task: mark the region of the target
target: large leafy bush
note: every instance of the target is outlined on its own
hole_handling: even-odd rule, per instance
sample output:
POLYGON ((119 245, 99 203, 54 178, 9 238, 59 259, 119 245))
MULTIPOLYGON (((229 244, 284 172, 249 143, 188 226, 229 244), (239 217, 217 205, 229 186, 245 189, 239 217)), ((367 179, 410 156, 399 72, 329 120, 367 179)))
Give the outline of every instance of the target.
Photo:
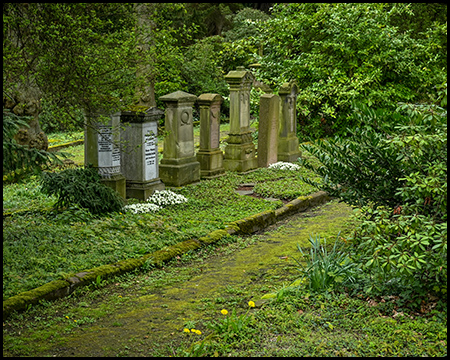
MULTIPOLYGON (((316 156, 322 163, 315 169, 324 179, 323 184, 314 184, 349 203, 360 207, 359 220, 352 242, 363 266, 375 280, 370 287, 392 281, 410 287, 416 291, 422 289, 446 292, 447 268, 447 113, 444 108, 434 105, 420 105, 402 104, 395 114, 385 110, 372 110, 366 107, 355 108, 353 116, 358 116, 362 125, 352 132, 354 136, 345 139, 337 137, 328 141, 320 141, 302 147, 316 156)), ((312 164, 305 162, 306 168, 313 168, 312 164)), ((446 106, 446 99, 440 103, 446 106)))
POLYGON ((446 22, 436 23, 420 36, 404 29, 400 31, 395 22, 404 15, 413 16, 409 4, 357 3, 292 3, 274 5, 271 19, 265 22, 261 29, 264 47, 263 55, 260 59, 261 66, 258 76, 265 82, 277 86, 291 79, 296 79, 300 88, 297 105, 300 122, 300 136, 317 138, 332 133, 346 134, 348 127, 354 127, 356 118, 348 116, 352 101, 356 100, 370 106, 387 108, 393 111, 398 101, 419 102, 428 99, 435 92, 433 85, 446 82, 447 68, 446 22))

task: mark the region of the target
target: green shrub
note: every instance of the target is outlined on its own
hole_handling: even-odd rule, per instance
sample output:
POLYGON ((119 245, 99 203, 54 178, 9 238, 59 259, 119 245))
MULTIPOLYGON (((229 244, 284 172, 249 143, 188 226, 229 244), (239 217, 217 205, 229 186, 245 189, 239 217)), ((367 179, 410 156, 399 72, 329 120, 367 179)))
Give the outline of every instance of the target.
MULTIPOLYGON (((363 126, 352 131, 352 138, 336 138, 329 141, 318 141, 313 145, 301 146, 320 159, 321 165, 314 167, 324 180, 323 184, 313 184, 351 204, 361 207, 358 226, 352 239, 355 250, 369 275, 374 281, 368 290, 387 281, 395 281, 420 293, 432 290, 436 292, 446 293, 447 269, 447 207, 447 111, 435 105, 420 105, 402 104, 397 110, 401 115, 382 110, 375 111, 363 106, 355 109, 354 116, 359 116, 363 126)), ((305 163, 305 167, 313 168, 312 164, 305 163)))
POLYGON ((318 166, 306 160, 302 164, 308 169, 313 170, 324 179, 322 185, 305 177, 303 180, 355 206, 365 206, 371 204, 375 207, 382 206, 394 207, 406 204, 425 207, 419 211, 427 213, 432 209, 442 215, 446 208, 447 115, 445 109, 432 105, 403 105, 398 108, 398 112, 392 113, 383 109, 375 110, 363 105, 355 105, 353 116, 359 118, 361 126, 348 132, 352 135, 346 138, 336 137, 326 140, 318 140, 313 144, 304 144, 300 147, 316 157, 321 162, 318 166), (407 113, 402 115, 400 110, 407 113))
POLYGON ((324 179, 322 185, 308 178, 302 179, 308 183, 330 193, 330 195, 339 197, 351 205, 362 206, 372 202, 377 206, 381 205, 394 206, 399 203, 399 197, 395 195, 401 181, 399 179, 405 175, 404 169, 396 161, 398 154, 396 148, 385 146, 389 133, 384 124, 404 121, 399 114, 392 114, 386 110, 375 110, 361 106, 354 108, 354 117, 361 117, 362 126, 349 131, 351 137, 343 138, 338 136, 325 140, 318 140, 313 144, 307 144, 301 145, 302 149, 307 151, 319 160, 320 165, 312 164, 306 159, 302 162, 305 167, 314 171, 324 179), (363 115, 358 114, 361 110, 363 115))
POLYGON ((413 211, 413 207, 404 206, 401 210, 393 210, 389 208, 380 208, 375 210, 370 207, 364 207, 362 212, 358 217, 359 223, 351 240, 355 253, 359 255, 359 260, 373 281, 366 289, 371 292, 375 289, 379 291, 384 288, 386 283, 394 281, 403 287, 413 289, 416 294, 431 291, 438 294, 446 294, 447 288, 447 222, 437 222, 430 216, 421 215, 413 211))
POLYGON ((95 168, 90 167, 79 169, 67 169, 63 171, 55 173, 47 172, 43 173, 41 184, 43 193, 56 196, 58 200, 54 205, 56 208, 69 207, 76 205, 86 208, 93 214, 98 214, 121 210, 124 204, 122 199, 118 193, 100 182, 100 176, 95 168))
POLYGON ((420 36, 409 31, 401 30, 395 20, 410 14, 410 23, 420 22, 411 19, 422 14, 413 14, 410 4, 354 3, 290 3, 286 4, 274 4, 270 19, 261 26, 262 42, 264 46, 263 55, 259 60, 261 65, 258 78, 270 85, 280 86, 284 82, 295 78, 300 86, 297 109, 301 123, 299 127, 300 136, 306 138, 316 138, 333 133, 345 133, 347 128, 356 125, 355 118, 348 117, 352 101, 357 100, 369 106, 382 107, 394 110, 398 101, 418 102, 429 101, 436 92, 433 85, 447 81, 447 21, 436 22, 420 36))

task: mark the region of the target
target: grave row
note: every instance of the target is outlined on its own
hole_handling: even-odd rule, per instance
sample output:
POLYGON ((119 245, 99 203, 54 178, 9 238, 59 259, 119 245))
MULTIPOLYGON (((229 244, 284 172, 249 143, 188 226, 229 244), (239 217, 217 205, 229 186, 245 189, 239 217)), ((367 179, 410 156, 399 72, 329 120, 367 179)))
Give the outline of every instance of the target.
POLYGON ((252 73, 239 66, 236 71, 231 71, 224 77, 230 87, 230 129, 224 154, 219 146, 220 134, 220 109, 223 98, 218 94, 203 94, 199 96, 180 91, 165 95, 159 98, 165 105, 165 111, 154 107, 142 112, 129 111, 116 113, 110 116, 107 124, 98 120, 95 114, 86 114, 85 141, 85 165, 91 164, 98 169, 104 183, 117 191, 125 198, 147 199, 155 190, 163 190, 166 185, 178 187, 198 181, 202 178, 211 178, 223 174, 225 170, 243 172, 262 167, 266 167, 278 161, 294 162, 300 157, 299 142, 296 133, 296 101, 298 88, 295 82, 285 83, 279 90, 279 95, 271 94, 263 94, 260 98, 260 106, 257 157, 250 126, 250 92, 254 78, 252 73), (200 145, 198 153, 194 151, 193 108, 196 101, 200 109, 200 145), (158 161, 157 133, 159 121, 165 116, 165 134, 162 160, 158 161))

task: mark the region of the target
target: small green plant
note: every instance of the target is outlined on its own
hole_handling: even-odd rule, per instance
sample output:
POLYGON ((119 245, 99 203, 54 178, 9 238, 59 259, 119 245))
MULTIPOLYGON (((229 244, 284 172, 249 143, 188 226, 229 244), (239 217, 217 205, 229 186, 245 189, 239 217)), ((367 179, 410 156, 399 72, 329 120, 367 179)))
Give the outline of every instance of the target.
POLYGON ((341 251, 337 248, 339 237, 339 233, 331 251, 329 253, 326 247, 326 240, 324 237, 324 245, 320 245, 320 236, 318 235, 314 238, 310 235, 309 241, 311 245, 309 257, 304 254, 298 243, 297 246, 303 257, 306 261, 306 266, 300 261, 294 258, 303 273, 302 279, 307 278, 310 290, 321 292, 335 289, 348 282, 354 282, 357 269, 356 264, 352 262, 348 255, 341 251))
POLYGON ((63 171, 54 173, 48 172, 43 173, 41 184, 42 188, 41 191, 48 195, 55 195, 58 199, 54 206, 58 208, 75 206, 75 204, 87 209, 94 214, 99 214, 122 210, 123 204, 123 200, 118 193, 100 182, 100 176, 95 168, 91 167, 77 169, 67 169, 63 171))
POLYGON ((98 288, 102 287, 106 284, 106 280, 102 280, 101 275, 98 275, 96 278, 95 282, 95 286, 98 288))
MULTIPOLYGON (((207 356, 211 351, 212 346, 211 345, 211 339, 213 336, 213 334, 210 334, 200 341, 196 341, 191 344, 187 350, 181 349, 178 351, 178 355, 184 357, 196 357, 207 356)), ((200 335, 202 334, 200 330, 184 328, 183 332, 186 333, 189 338, 193 334, 200 335)))
POLYGON ((214 331, 220 336, 224 337, 225 340, 235 337, 244 337, 249 334, 253 333, 253 329, 249 326, 252 321, 252 317, 249 317, 248 314, 250 308, 255 307, 255 303, 252 301, 248 301, 249 308, 246 313, 238 316, 234 308, 230 315, 227 309, 221 309, 221 314, 226 317, 220 320, 212 322, 209 326, 214 331))

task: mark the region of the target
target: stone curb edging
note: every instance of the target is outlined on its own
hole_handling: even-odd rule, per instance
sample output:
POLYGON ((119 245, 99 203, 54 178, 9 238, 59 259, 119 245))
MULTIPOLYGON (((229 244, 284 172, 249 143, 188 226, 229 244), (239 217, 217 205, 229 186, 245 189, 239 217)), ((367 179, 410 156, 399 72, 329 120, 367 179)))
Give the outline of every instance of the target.
POLYGON ((60 144, 59 145, 49 146, 47 151, 50 152, 55 152, 59 151, 59 150, 67 147, 76 146, 84 143, 84 140, 77 140, 72 142, 60 144))
POLYGON ((11 297, 3 301, 3 320, 14 311, 24 310, 31 304, 35 304, 42 300, 51 300, 67 296, 77 287, 94 282, 100 276, 102 280, 138 268, 148 261, 157 267, 162 267, 163 263, 186 252, 218 241, 226 236, 236 234, 249 235, 267 227, 286 217, 324 203, 331 199, 327 192, 321 191, 308 196, 298 198, 286 204, 280 209, 266 211, 232 222, 224 230, 216 230, 203 237, 188 240, 162 249, 138 258, 123 260, 113 264, 104 265, 74 274, 63 280, 56 280, 36 288, 11 297))

